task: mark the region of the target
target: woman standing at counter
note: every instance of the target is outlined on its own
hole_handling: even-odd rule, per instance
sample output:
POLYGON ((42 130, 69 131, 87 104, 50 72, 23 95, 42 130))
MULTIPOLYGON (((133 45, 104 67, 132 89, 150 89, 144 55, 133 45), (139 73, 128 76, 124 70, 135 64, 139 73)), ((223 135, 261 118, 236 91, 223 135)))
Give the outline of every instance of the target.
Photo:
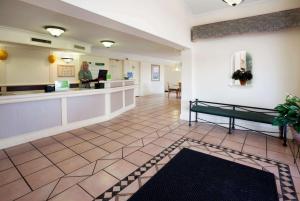
POLYGON ((90 84, 90 80, 91 81, 93 80, 91 72, 89 69, 89 65, 85 60, 83 63, 82 61, 81 70, 79 72, 79 77, 80 83, 79 87, 82 88, 91 88, 90 84))

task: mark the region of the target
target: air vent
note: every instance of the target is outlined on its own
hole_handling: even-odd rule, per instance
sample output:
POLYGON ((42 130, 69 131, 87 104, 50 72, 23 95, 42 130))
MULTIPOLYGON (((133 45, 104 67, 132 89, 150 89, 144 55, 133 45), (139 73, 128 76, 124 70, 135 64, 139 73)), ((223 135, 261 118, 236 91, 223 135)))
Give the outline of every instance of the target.
POLYGON ((51 44, 51 42, 52 41, 43 39, 35 38, 31 38, 31 41, 36 42, 42 43, 51 44))
POLYGON ((87 49, 83 46, 78 45, 74 45, 74 48, 82 50, 83 50, 87 49))

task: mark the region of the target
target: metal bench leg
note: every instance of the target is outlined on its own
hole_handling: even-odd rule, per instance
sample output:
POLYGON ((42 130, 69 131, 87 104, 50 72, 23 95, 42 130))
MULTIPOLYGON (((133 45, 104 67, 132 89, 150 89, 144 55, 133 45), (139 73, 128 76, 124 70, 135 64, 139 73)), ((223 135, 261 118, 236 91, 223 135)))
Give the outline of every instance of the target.
POLYGON ((283 131, 283 142, 284 140, 283 146, 287 146, 287 126, 284 126, 283 131))
POLYGON ((280 139, 284 139, 283 138, 284 127, 283 126, 279 126, 280 138, 280 139))
POLYGON ((232 129, 235 130, 235 118, 233 118, 232 125, 232 129))
POLYGON ((295 156, 294 157, 294 164, 295 164, 297 159, 299 156, 300 150, 300 146, 298 144, 297 148, 298 146, 297 151, 297 152, 295 156))
POLYGON ((190 105, 189 109, 190 107, 189 112, 189 127, 191 127, 191 111, 192 101, 190 101, 190 105))
MULTIPOLYGON (((195 122, 198 122, 198 113, 196 111, 195 118, 195 122)), ((198 99, 196 99, 196 106, 198 106, 198 99)))
POLYGON ((230 116, 229 121, 229 130, 228 134, 232 134, 232 118, 230 116))

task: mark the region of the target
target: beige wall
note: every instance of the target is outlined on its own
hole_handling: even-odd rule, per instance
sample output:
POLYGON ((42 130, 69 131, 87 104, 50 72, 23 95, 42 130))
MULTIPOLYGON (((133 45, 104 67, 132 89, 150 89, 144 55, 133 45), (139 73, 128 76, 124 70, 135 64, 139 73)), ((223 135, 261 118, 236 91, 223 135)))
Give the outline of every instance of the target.
POLYGON ((7 60, 1 62, 2 64, 1 66, 3 74, 0 78, 1 78, 1 83, 12 84, 30 84, 45 83, 49 82, 50 73, 49 70, 50 65, 47 59, 50 52, 50 50, 43 48, 24 46, 19 47, 7 47, 5 48, 9 55, 7 60))
POLYGON ((105 64, 105 69, 109 69, 109 58, 105 57, 100 57, 85 55, 79 53, 71 52, 66 52, 51 50, 47 48, 35 47, 36 46, 13 45, 6 46, 1 46, 1 48, 6 50, 9 55, 8 59, 4 61, 0 61, 0 84, 41 84, 52 83, 56 80, 68 80, 72 83, 78 83, 78 74, 82 61, 97 62, 105 64), (75 65, 75 77, 57 77, 57 65, 75 65), (53 65, 48 62, 48 56, 51 54, 55 55, 57 59, 53 65), (71 63, 67 64, 60 58, 69 56, 74 59, 71 63))
POLYGON ((0 84, 5 84, 6 82, 6 74, 5 61, 1 61, 0 59, 0 84))
POLYGON ((80 65, 83 61, 94 62, 103 63, 105 64, 104 69, 107 69, 108 71, 109 67, 109 58, 107 57, 91 56, 87 55, 83 55, 81 56, 80 57, 80 65))
POLYGON ((69 80, 70 83, 77 83, 78 81, 78 73, 80 69, 80 55, 77 53, 72 53, 55 51, 51 51, 51 54, 55 55, 57 57, 57 61, 53 64, 50 65, 50 77, 49 81, 52 83, 57 80, 69 80), (75 77, 58 77, 57 74, 57 65, 74 65, 75 67, 75 77), (72 57, 73 59, 73 61, 67 64, 60 58, 64 58, 62 57, 72 57))

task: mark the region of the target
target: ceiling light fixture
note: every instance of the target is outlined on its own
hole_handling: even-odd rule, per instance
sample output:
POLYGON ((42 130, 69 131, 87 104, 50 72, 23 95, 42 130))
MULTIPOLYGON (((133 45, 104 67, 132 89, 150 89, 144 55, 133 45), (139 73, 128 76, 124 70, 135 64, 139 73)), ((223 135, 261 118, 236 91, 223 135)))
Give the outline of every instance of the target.
POLYGON ((44 27, 52 36, 57 37, 58 37, 66 31, 66 29, 62 27, 54 26, 46 26, 44 27))
POLYGON ((116 43, 113 41, 107 40, 103 40, 102 42, 101 40, 102 45, 107 48, 113 47, 112 46, 116 43))
POLYGON ((230 5, 230 6, 234 6, 232 7, 239 5, 241 3, 242 3, 243 0, 224 0, 222 1, 230 5))

